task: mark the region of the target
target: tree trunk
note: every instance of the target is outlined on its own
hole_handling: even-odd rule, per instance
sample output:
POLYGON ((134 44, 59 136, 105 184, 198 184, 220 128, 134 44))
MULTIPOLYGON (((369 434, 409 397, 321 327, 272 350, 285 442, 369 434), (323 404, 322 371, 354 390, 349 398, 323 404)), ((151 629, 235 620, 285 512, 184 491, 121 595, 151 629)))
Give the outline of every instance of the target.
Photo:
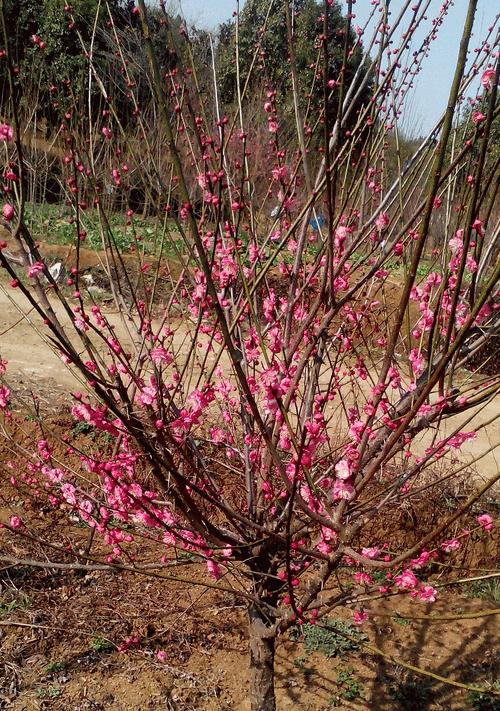
POLYGON ((276 632, 274 624, 267 619, 259 607, 252 604, 249 609, 249 633, 250 655, 250 693, 251 711, 276 711, 276 704, 274 686, 274 665, 276 632))

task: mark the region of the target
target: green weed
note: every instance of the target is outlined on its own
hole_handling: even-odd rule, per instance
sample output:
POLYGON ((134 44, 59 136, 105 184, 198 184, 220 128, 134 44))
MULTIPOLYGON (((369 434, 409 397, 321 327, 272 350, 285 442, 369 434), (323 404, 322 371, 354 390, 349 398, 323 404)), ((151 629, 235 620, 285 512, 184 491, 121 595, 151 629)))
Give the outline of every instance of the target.
POLYGON ((360 647, 360 642, 364 641, 368 638, 353 625, 340 619, 333 619, 325 621, 325 626, 306 624, 299 630, 297 628, 293 633, 295 639, 299 639, 301 632, 305 650, 309 653, 318 651, 324 654, 329 658, 337 657, 341 657, 351 651, 357 651, 360 647))
POLYGON ((13 612, 17 610, 25 610, 29 608, 31 604, 31 599, 25 594, 22 593, 13 599, 8 601, 0 598, 0 614, 8 614, 13 612))
POLYGON ((491 578, 489 579, 475 581, 467 585, 466 589, 462 592, 469 598, 478 598, 492 602, 496 604, 500 604, 500 578, 491 578))
POLYGON ((353 669, 347 667, 344 669, 340 669, 337 673, 336 681, 339 687, 339 693, 330 699, 329 704, 331 706, 336 707, 340 706, 343 701, 354 701, 363 698, 364 694, 364 685, 357 679, 353 675, 353 669))
POLYGON ((57 662, 52 662, 48 664, 45 670, 47 674, 53 674, 64 670, 67 666, 66 662, 62 661, 55 661, 57 662))
MULTIPOLYGON (((101 224, 97 211, 90 209, 82 213, 80 227, 86 234, 83 246, 88 249, 99 250, 103 248, 103 229, 106 238, 111 240, 121 253, 137 249, 146 254, 158 254, 163 240, 163 251, 166 256, 174 256, 182 247, 173 223, 168 225, 165 231, 163 222, 157 224, 154 220, 135 217, 129 226, 123 213, 112 213, 107 216, 107 224, 101 224)), ((26 207, 26 222, 35 239, 54 244, 73 245, 77 238, 76 224, 69 221, 72 213, 66 206, 29 203, 26 207)))
POLYGON ((114 650, 115 646, 111 641, 101 636, 97 635, 91 641, 90 646, 93 652, 108 652, 114 650))
POLYGON ((57 686, 53 685, 46 688, 39 688, 36 693, 38 698, 43 699, 54 699, 60 697, 62 693, 62 689, 57 686))
POLYGON ((429 706, 432 701, 434 694, 431 681, 424 679, 415 675, 401 667, 395 666, 390 678, 385 678, 388 685, 388 692, 393 702, 393 707, 394 711, 408 711, 409 708, 413 711, 425 711, 429 706))

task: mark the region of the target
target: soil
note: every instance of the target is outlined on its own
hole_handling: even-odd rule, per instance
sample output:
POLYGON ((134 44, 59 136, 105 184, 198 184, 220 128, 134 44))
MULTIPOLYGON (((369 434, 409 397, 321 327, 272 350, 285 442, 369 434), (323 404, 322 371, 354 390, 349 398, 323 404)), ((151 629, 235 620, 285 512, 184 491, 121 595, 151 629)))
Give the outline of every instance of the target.
MULTIPOLYGON (((56 711, 170 709, 181 711, 249 711, 246 612, 234 594, 180 582, 111 571, 45 570, 3 562, 0 569, 0 708, 22 711, 49 709, 56 711)), ((498 613, 498 580, 491 578, 475 585, 452 585, 457 576, 478 577, 498 568, 500 537, 497 530, 492 536, 474 534, 458 552, 444 557, 431 582, 440 590, 437 602, 431 605, 411 600, 407 593, 379 600, 367 606, 369 617, 360 630, 386 657, 361 648, 329 657, 335 646, 312 652, 305 646, 302 627, 278 640, 276 663, 278 711, 295 708, 305 711, 327 711, 332 708, 366 711, 424 710, 462 711, 500 706, 475 707, 470 692, 417 674, 403 666, 407 663, 466 684, 487 688, 498 676, 500 657, 497 643, 500 625, 497 614, 482 614, 492 610, 498 613)), ((398 527, 393 520, 380 521, 376 533, 394 546, 421 538, 423 530, 444 517, 451 492, 443 492, 432 498, 423 495, 414 502, 414 511, 398 510, 398 527)), ((20 490, 10 489, 4 477, 0 498, 11 511, 22 506, 24 519, 30 518, 39 536, 60 545, 69 541, 82 550, 88 541, 88 529, 70 527, 64 513, 27 507, 20 490)), ((44 547, 0 530, 0 549, 4 555, 43 560, 44 547)), ((107 446, 86 433, 71 433, 71 417, 61 412, 46 418, 46 426, 57 435, 69 432, 77 449, 107 446)), ((188 559, 172 560, 157 573, 182 577, 200 583, 207 579, 205 567, 188 559)), ((14 436, 30 439, 38 426, 15 412, 12 425, 14 436)), ((143 561, 160 559, 151 541, 142 540, 143 561)), ((328 619, 352 622, 352 610, 339 608, 331 612, 328 619)), ((0 462, 9 458, 7 445, 0 445, 0 462)), ((61 456, 65 443, 56 444, 55 457, 61 456)), ((348 568, 340 574, 346 580, 353 576, 348 568)), ((476 512, 460 526, 472 525, 476 512)), ((98 554, 99 543, 94 543, 93 553, 98 554)))
MULTIPOLYGON (((163 709, 182 711, 249 711, 246 613, 232 594, 174 582, 105 571, 40 570, 3 563, 0 569, 0 709, 23 711, 42 709, 81 711, 163 709), (130 637, 134 641, 125 651, 118 650, 130 637)), ((276 679, 278 710, 325 711, 335 708, 364 711, 500 709, 500 703, 481 706, 471 692, 414 673, 398 662, 414 665, 466 684, 487 687, 498 677, 500 654, 498 650, 499 617, 480 613, 498 608, 499 582, 492 579, 473 590, 478 597, 459 595, 465 588, 441 587, 438 601, 431 606, 413 601, 405 594, 370 605, 369 618, 361 630, 386 657, 360 649, 329 658, 323 651, 306 651, 299 628, 297 640, 285 635, 278 643, 276 679), (451 612, 460 619, 445 619, 451 612)), ((27 309, 20 292, 0 290, 0 355, 9 361, 9 382, 28 405, 34 394, 48 413, 57 413, 61 431, 71 427, 65 417, 66 393, 77 385, 74 377, 20 314, 27 309)), ((485 575, 498 564, 498 537, 471 539, 449 567, 436 574, 435 585, 451 582, 458 570, 471 577, 485 575)), ((407 538, 417 534, 414 523, 445 515, 446 496, 437 502, 422 497, 414 512, 400 511, 400 535, 407 538)), ((40 551, 20 547, 5 531, 0 531, 0 549, 13 555, 40 558, 40 551)), ((206 572, 188 561, 180 561, 165 571, 201 582, 206 572)), ((471 457, 499 439, 490 426, 463 451, 471 457)), ((498 472, 498 462, 493 453, 481 461, 479 476, 498 472)), ((498 398, 483 411, 484 422, 498 412, 498 398)), ((334 610, 330 617, 352 620, 352 610, 334 610)), ((45 525, 57 529, 62 541, 65 537, 64 524, 50 520, 45 525)), ((0 447, 0 463, 9 455, 0 447)), ((27 433, 32 426, 28 419, 22 426, 27 433)), ((84 547, 87 533, 81 531, 81 543, 84 547)))
MULTIPOLYGON (((108 573, 91 573, 83 577, 70 573, 28 573, 14 569, 2 571, 3 589, 23 591, 20 606, 0 615, 0 707, 17 711, 36 709, 72 710, 107 709, 122 711, 145 709, 176 709, 180 711, 248 710, 248 661, 244 611, 235 608, 232 598, 198 589, 194 593, 172 582, 165 585, 108 573), (141 637, 136 647, 121 653, 115 647, 130 635, 141 637), (166 654, 162 662, 156 656, 160 649, 166 654)), ((293 708, 308 711, 326 711, 330 708, 388 711, 396 709, 441 709, 460 711, 470 708, 470 692, 418 676, 398 664, 399 660, 469 684, 488 685, 498 672, 498 617, 481 617, 481 612, 495 606, 492 602, 447 595, 447 600, 427 606, 409 601, 407 597, 388 600, 371 609, 371 617, 362 630, 370 642, 388 655, 388 659, 360 651, 329 658, 321 651, 307 652, 301 639, 292 642, 287 634, 277 646, 276 685, 279 711, 293 708), (458 614, 480 615, 475 619, 439 620, 438 615, 452 609, 458 614), (361 692, 359 698, 344 698, 349 689, 361 692), (425 616, 425 620, 404 620, 404 616, 425 616), (346 673, 351 686, 338 682, 346 673)))

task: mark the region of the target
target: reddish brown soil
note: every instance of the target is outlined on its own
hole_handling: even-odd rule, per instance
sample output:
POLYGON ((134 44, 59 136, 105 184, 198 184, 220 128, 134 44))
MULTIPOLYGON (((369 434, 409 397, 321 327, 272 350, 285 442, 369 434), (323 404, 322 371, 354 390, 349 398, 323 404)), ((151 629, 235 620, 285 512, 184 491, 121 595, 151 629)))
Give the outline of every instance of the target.
MULTIPOLYGON (((191 591, 174 583, 163 584, 106 573, 92 573, 81 578, 73 573, 30 573, 13 569, 2 571, 3 595, 21 599, 20 606, 0 615, 0 707, 18 711, 44 708, 57 710, 112 709, 117 710, 162 709, 213 711, 220 709, 249 710, 245 614, 231 607, 231 598, 197 589, 191 591), (95 650, 106 639, 118 644, 128 635, 140 635, 140 646, 124 654, 113 649, 95 650), (155 655, 160 648, 166 652, 166 660, 160 663, 155 655)), ((387 711, 394 709, 452 709, 457 711, 469 708, 467 692, 438 682, 431 686, 431 699, 422 706, 417 705, 419 688, 423 694, 427 682, 397 664, 398 659, 434 671, 443 676, 483 685, 494 676, 500 660, 495 645, 499 630, 496 616, 441 622, 432 616, 451 608, 457 613, 478 613, 493 606, 492 602, 453 597, 428 608, 401 598, 378 605, 363 629, 372 643, 394 658, 395 664, 374 655, 349 653, 329 660, 322 652, 306 653, 300 641, 281 640, 277 652, 277 685, 278 709, 326 710, 333 699, 339 698, 339 708, 387 711), (365 698, 352 701, 340 698, 345 689, 337 683, 338 672, 350 670, 365 698), (428 616, 428 620, 404 623, 393 615, 428 616)))
MULTIPOLYGON (((247 636, 244 609, 231 593, 212 590, 175 581, 103 571, 84 572, 71 570, 48 571, 3 563, 0 572, 0 708, 22 711, 49 709, 56 711, 170 709, 181 711, 249 710, 247 636), (117 648, 129 637, 138 637, 138 644, 121 653, 117 648), (163 662, 156 657, 159 650, 166 652, 163 662)), ((279 710, 326 711, 333 708, 385 711, 417 709, 461 711, 472 709, 467 691, 424 679, 401 666, 400 660, 468 684, 485 686, 495 677, 500 659, 495 643, 499 633, 498 616, 481 616, 481 612, 498 607, 498 590, 492 582, 485 586, 483 599, 460 596, 457 588, 440 587, 439 601, 432 605, 414 602, 406 594, 370 604, 370 618, 362 628, 370 643, 390 656, 390 660, 362 650, 329 659, 322 652, 307 653, 301 640, 292 641, 288 634, 281 638, 277 650, 277 693, 279 710), (364 698, 346 699, 347 686, 337 683, 341 673, 349 673, 364 698), (479 616, 454 620, 438 619, 438 614, 479 616), (403 616, 426 618, 404 621, 403 616)), ((473 536, 462 550, 447 559, 450 564, 436 568, 434 584, 439 585, 460 576, 478 576, 495 567, 498 557, 498 535, 490 537, 473 536)), ((382 522, 378 535, 397 545, 401 537, 410 540, 445 513, 448 494, 417 499, 414 513, 398 512, 399 527, 395 535, 393 522, 382 522)), ((3 469, 1 492, 3 515, 22 508, 24 518, 30 517, 40 534, 60 543, 69 540, 70 529, 64 515, 35 509, 28 510, 22 494, 9 488, 3 469)), ((42 547, 14 536, 0 530, 0 550, 8 554, 43 560, 42 547)), ((206 579, 204 566, 185 563, 159 572, 182 576, 201 582, 206 579)), ((27 441, 35 432, 36 424, 19 416, 15 438, 27 441)), ((63 414, 45 421, 51 431, 61 434, 69 431, 69 419, 63 414)), ((71 527, 71 541, 82 549, 86 545, 88 530, 71 527)), ((73 442, 84 449, 106 445, 82 434, 73 437, 73 442)), ((352 610, 334 610, 330 616, 352 620, 352 610)), ((5 462, 9 455, 5 443, 0 450, 0 461, 5 462)), ((145 544, 147 557, 154 559, 153 544, 145 544)), ((56 447, 56 455, 62 454, 63 443, 56 447)))

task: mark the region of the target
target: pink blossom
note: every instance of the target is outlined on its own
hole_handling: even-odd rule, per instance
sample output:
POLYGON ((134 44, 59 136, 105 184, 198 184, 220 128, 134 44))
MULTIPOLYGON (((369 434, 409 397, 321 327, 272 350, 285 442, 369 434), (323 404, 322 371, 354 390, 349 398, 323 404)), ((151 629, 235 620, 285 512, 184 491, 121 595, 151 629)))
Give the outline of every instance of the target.
POLYGON ((459 252, 463 249, 463 230, 458 230, 454 237, 449 240, 448 245, 453 254, 459 252))
POLYGON ((156 365, 163 363, 167 366, 173 362, 173 358, 171 354, 166 351, 163 347, 158 347, 150 350, 150 356, 153 361, 156 365))
POLYGON ((474 431, 467 432, 462 432, 458 433, 449 439, 447 443, 450 448, 456 449, 460 449, 461 447, 466 441, 474 439, 477 437, 477 433, 474 431))
POLYGON ((10 391, 8 387, 3 385, 0 385, 0 410, 5 409, 7 407, 10 395, 10 391))
POLYGON ((397 256, 401 256, 402 255, 404 250, 404 246, 402 242, 396 242, 394 245, 393 249, 393 253, 397 256))
POLYGON ((22 524, 21 519, 17 516, 11 516, 10 521, 10 526, 14 529, 16 529, 20 528, 22 524))
POLYGON ((394 578, 394 581, 397 587, 410 590, 415 589, 418 584, 418 580, 414 574, 408 569, 405 570, 399 575, 394 578))
POLYGON ((353 620, 356 625, 362 625, 368 618, 368 613, 364 611, 355 611, 353 616, 353 620))
POLYGON ((492 517, 488 514, 485 514, 487 513, 479 515, 476 519, 480 526, 484 528, 487 531, 492 531, 493 529, 493 521, 492 517))
POLYGON ((422 552, 417 558, 413 559, 412 558, 411 564, 413 568, 418 569, 425 566, 428 562, 430 558, 431 557, 429 552, 427 551, 422 551, 422 552))
POLYGON ((5 220, 10 221, 11 221, 14 215, 14 209, 12 205, 8 203, 7 203, 3 205, 2 214, 5 220))
POLYGON ((337 248, 341 247, 343 243, 346 239, 349 234, 349 230, 346 226, 340 225, 335 229, 335 236, 334 243, 337 248))
POLYGON ((338 479, 343 480, 347 480, 351 476, 350 465, 346 459, 341 459, 335 466, 335 472, 338 479))
POLYGON ((479 111, 476 111, 472 113, 472 120, 475 125, 477 125, 484 121, 486 117, 483 113, 479 111))
POLYGON ((139 391, 136 396, 136 400, 145 405, 152 405, 155 401, 157 392, 155 388, 150 386, 146 386, 139 391))
POLYGON ((493 87, 493 80, 495 76, 495 70, 492 68, 487 68, 483 73, 481 79, 481 83, 484 88, 489 92, 493 87))
POLYGON ((460 541, 457 539, 451 539, 444 541, 441 545, 441 549, 445 552, 451 552, 460 548, 460 541))
POLYGON ((3 123, 0 123, 0 141, 12 141, 13 139, 13 131, 12 127, 7 124, 3 123))
POLYGON ((44 263, 39 261, 31 265, 28 269, 28 275, 31 279, 32 278, 36 276, 40 273, 43 273, 45 267, 44 263))
POLYGON ((74 505, 77 503, 75 494, 76 490, 72 484, 68 483, 64 483, 61 487, 61 493, 64 498, 69 504, 74 505))
POLYGON ((109 140, 110 139, 112 138, 112 134, 111 130, 107 127, 106 126, 102 128, 102 132, 105 138, 109 140))
POLYGON ((165 651, 163 650, 159 650, 156 652, 156 656, 159 662, 166 662, 167 658, 167 655, 165 651))
POLYGON ((357 571, 354 575, 354 579, 357 584, 364 585, 368 585, 372 584, 373 581, 370 575, 366 573, 357 571))
POLYGON ((380 550, 378 547, 369 547, 367 548, 362 548, 361 551, 362 555, 370 559, 374 559, 378 557, 380 550))
POLYGON ((210 574, 215 580, 219 580, 222 576, 221 570, 220 569, 216 562, 210 559, 207 559, 207 568, 210 574))
POLYGON ((436 598, 437 592, 432 586, 428 585, 424 585, 418 590, 418 595, 421 601, 430 602, 435 602, 436 598))
POLYGON ((288 175, 288 167, 285 165, 281 166, 276 166, 276 167, 272 169, 272 175, 274 180, 279 181, 284 181, 287 179, 288 175))
POLYGON ((365 427, 364 423, 360 420, 357 420, 352 423, 350 427, 349 432, 356 442, 361 442, 361 435, 365 427))
POLYGON ((333 496, 335 500, 341 499, 346 500, 351 500, 354 495, 354 487, 346 482, 341 480, 335 480, 333 488, 333 496))
POLYGON ((421 374, 424 368, 424 359, 421 354, 417 348, 412 348, 409 355, 409 360, 412 366, 414 374, 418 376, 421 374))
POLYGON ((381 231, 383 230, 388 226, 389 222, 389 217, 387 213, 383 212, 377 217, 377 218, 375 223, 378 230, 381 231))

